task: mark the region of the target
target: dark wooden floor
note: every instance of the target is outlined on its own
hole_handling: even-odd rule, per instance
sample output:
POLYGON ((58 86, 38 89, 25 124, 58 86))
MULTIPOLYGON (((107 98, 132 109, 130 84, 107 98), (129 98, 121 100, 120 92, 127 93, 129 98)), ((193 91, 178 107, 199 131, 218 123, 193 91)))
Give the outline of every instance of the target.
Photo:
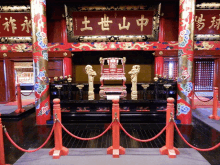
MULTIPOLYGON (((47 138, 52 126, 51 125, 43 126, 35 126, 35 114, 32 114, 19 121, 11 121, 3 122, 12 138, 13 138, 18 145, 26 149, 31 148, 36 148, 40 146, 45 140, 47 138)), ((206 125, 195 119, 194 119, 192 125, 184 125, 178 126, 186 139, 192 144, 198 147, 204 148, 208 148, 220 142, 220 133, 206 125)), ((105 135, 96 140, 88 141, 80 141, 69 136, 67 133, 63 132, 63 145, 68 148, 106 148, 111 146, 111 131, 108 131, 105 135)), ((166 124, 124 124, 125 129, 131 134, 137 138, 146 139, 155 136, 166 124)), ((86 123, 88 124, 65 124, 66 128, 76 135, 83 137, 91 137, 100 134, 104 129, 104 124, 86 123)), ((121 132, 121 137, 120 141, 121 145, 125 148, 158 148, 162 147, 165 143, 165 132, 157 139, 151 142, 147 143, 143 143, 137 142, 131 139, 121 132)), ((21 157, 23 153, 15 148, 4 136, 4 142, 6 159, 6 163, 13 164, 21 157)), ((210 152, 200 152, 203 156, 206 159, 213 165, 220 165, 220 148, 215 150, 210 152)), ((175 147, 180 148, 189 148, 182 140, 175 131, 175 138, 174 143, 175 147)), ((53 136, 45 147, 46 148, 54 148, 54 141, 53 136)), ((158 152, 159 155, 159 149, 158 152)))

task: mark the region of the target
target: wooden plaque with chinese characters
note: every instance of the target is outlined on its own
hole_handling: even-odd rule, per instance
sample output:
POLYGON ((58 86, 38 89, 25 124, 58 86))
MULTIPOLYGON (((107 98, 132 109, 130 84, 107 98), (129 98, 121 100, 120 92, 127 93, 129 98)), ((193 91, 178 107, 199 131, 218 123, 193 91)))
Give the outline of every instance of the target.
POLYGON ((196 10, 195 23, 195 34, 220 34, 220 10, 196 10))
POLYGON ((108 7, 102 6, 86 7, 82 7, 79 9, 72 10, 74 9, 68 8, 68 15, 71 16, 67 19, 68 41, 71 42, 111 42, 142 41, 158 41, 159 17, 160 5, 151 6, 151 7, 141 6, 128 6, 108 7))
POLYGON ((20 36, 24 37, 27 36, 31 36, 31 18, 30 13, 0 13, 0 37, 15 37, 20 36))
POLYGON ((151 35, 152 33, 153 19, 154 11, 104 11, 106 12, 98 11, 93 12, 89 11, 91 12, 73 12, 73 23, 74 35, 81 36, 91 36, 96 35, 100 36, 109 35, 151 35))
POLYGON ((201 40, 199 41, 206 40, 220 40, 220 10, 214 9, 198 9, 200 10, 196 10, 195 19, 195 26, 194 30, 195 36, 195 40, 201 40))

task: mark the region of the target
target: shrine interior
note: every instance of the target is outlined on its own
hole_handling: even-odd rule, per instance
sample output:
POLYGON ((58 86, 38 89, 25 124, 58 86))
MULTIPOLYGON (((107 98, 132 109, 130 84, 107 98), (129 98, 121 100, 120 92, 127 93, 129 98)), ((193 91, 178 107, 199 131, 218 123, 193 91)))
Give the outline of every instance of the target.
MULTIPOLYGON (((92 164, 97 164, 101 150, 96 153, 96 149, 108 148, 104 152, 120 159, 131 164, 134 155, 154 160, 152 164, 204 164, 220 165, 220 146, 219 142, 220 138, 220 91, 220 30, 220 2, 211 0, 157 0, 151 1, 135 0, 82 0, 13 0, 7 1, 1 0, 0 5, 0 165, 13 164, 46 164, 51 160, 52 164, 58 163, 57 159, 64 157, 62 164, 78 164, 76 157, 81 157, 90 164, 90 158, 96 155, 92 164), (24 153, 43 144, 43 148, 32 157, 24 153), (122 156, 124 154, 131 157, 127 159, 122 156), (167 154, 170 159, 163 159, 167 154), (71 157, 72 162, 65 162, 71 157), (15 142, 22 148, 16 147, 15 142)), ((114 164, 122 164, 117 159, 114 164)))

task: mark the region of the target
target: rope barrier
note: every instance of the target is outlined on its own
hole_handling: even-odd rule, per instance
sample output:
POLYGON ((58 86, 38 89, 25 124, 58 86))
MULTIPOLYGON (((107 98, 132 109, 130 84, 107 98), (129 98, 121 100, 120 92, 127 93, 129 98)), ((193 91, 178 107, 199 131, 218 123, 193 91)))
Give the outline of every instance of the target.
POLYGON ((125 133, 125 134, 134 140, 138 141, 139 142, 147 142, 152 141, 159 137, 165 130, 168 126, 169 126, 170 122, 167 124, 166 125, 157 135, 149 139, 144 140, 136 138, 129 134, 124 128, 121 124, 122 123, 118 122, 120 127, 125 133))
POLYGON ((192 145, 188 142, 186 140, 182 135, 180 131, 175 122, 174 121, 174 125, 179 135, 186 144, 192 148, 199 151, 210 151, 215 149, 219 147, 220 146, 220 142, 216 145, 210 148, 204 149, 198 148, 192 145))
POLYGON ((30 96, 34 91, 34 87, 33 85, 32 91, 27 95, 26 95, 21 92, 21 95, 26 96, 30 96))
POLYGON ((67 130, 59 120, 58 121, 59 123, 64 130, 71 136, 77 139, 82 140, 94 140, 100 137, 106 133, 111 127, 113 123, 113 122, 108 126, 106 130, 99 135, 98 135, 94 137, 89 138, 85 138, 79 137, 73 134, 67 130))
POLYGON ((205 101, 200 99, 196 94, 194 91, 193 92, 197 99, 203 102, 208 102, 212 100, 213 98, 212 96, 209 100, 205 100, 205 101))
POLYGON ((54 123, 50 133, 48 137, 44 143, 38 148, 33 150, 27 150, 20 147, 14 142, 8 133, 5 127, 4 130, 6 136, 11 143, 18 149, 24 152, 26 152, 30 153, 35 152, 39 150, 43 147, 44 147, 51 137, 55 127, 55 123, 54 123))

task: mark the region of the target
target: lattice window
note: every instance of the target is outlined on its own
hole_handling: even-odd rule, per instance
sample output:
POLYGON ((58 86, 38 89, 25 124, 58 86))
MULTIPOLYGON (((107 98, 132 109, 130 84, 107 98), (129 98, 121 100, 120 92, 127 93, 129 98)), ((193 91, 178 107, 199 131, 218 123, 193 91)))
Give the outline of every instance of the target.
POLYGON ((214 60, 197 60, 199 61, 195 61, 195 91, 208 90, 213 90, 213 86, 214 70, 214 60))
POLYGON ((165 61, 164 64, 164 72, 163 76, 166 76, 168 79, 170 77, 174 79, 178 76, 178 61, 165 61))

